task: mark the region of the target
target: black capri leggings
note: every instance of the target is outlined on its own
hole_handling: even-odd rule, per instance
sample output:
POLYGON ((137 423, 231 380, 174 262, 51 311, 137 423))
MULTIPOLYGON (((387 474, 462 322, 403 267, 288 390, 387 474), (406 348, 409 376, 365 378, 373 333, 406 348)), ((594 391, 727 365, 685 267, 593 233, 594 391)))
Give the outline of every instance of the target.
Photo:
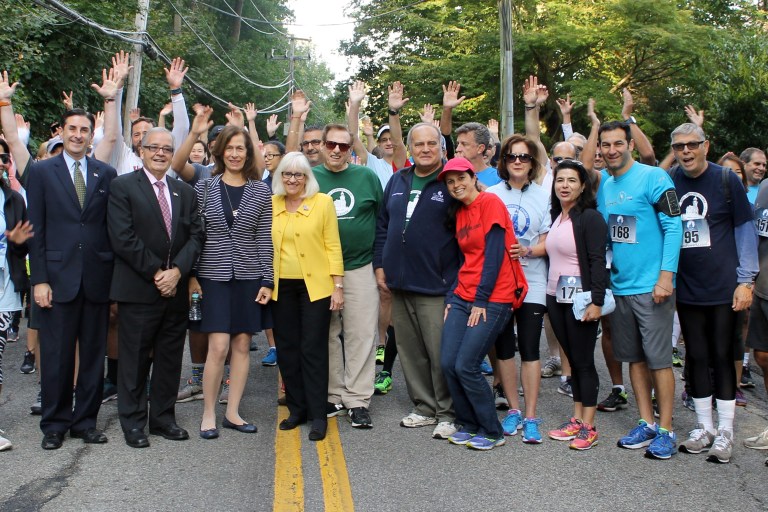
POLYGON ((540 337, 543 324, 543 317, 547 310, 546 306, 534 303, 524 303, 521 307, 513 310, 512 315, 504 330, 498 337, 495 346, 497 360, 508 360, 515 357, 515 324, 517 324, 517 343, 522 361, 527 362, 540 360, 540 337))
POLYGON ((723 400, 735 400, 736 378, 734 363, 734 326, 736 315, 731 308, 731 304, 705 306, 684 304, 677 302, 677 309, 686 348, 686 364, 687 382, 692 398, 705 398, 711 396, 713 391, 709 372, 711 367, 714 373, 714 393, 716 398, 723 400))
POLYGON ((572 372, 571 381, 574 402, 581 403, 585 407, 596 407, 599 389, 599 379, 594 360, 594 354, 599 321, 583 322, 576 319, 573 313, 572 304, 558 303, 554 296, 547 295, 547 308, 552 328, 570 363, 572 372))

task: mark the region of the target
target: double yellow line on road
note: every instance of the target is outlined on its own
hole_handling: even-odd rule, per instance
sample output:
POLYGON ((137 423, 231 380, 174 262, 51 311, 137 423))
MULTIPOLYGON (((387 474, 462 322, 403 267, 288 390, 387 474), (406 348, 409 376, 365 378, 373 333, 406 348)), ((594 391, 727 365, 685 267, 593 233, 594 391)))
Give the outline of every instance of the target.
MULTIPOLYGON (((304 490, 300 429, 285 431, 276 428, 275 445, 275 467, 273 512, 299 512, 304 510, 304 490)), ((347 469, 336 418, 329 418, 326 439, 315 443, 317 451, 323 487, 324 505, 325 511, 353 512, 354 508, 347 469)), ((279 407, 277 424, 288 417, 287 407, 279 407)))

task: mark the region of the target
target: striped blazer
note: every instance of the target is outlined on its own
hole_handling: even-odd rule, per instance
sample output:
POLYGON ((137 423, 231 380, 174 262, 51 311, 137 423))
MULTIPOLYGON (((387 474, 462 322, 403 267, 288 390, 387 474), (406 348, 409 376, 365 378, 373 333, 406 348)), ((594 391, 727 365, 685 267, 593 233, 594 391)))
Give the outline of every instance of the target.
POLYGON ((220 185, 222 174, 208 179, 198 181, 195 187, 199 207, 206 220, 206 239, 196 269, 196 276, 216 281, 263 279, 262 286, 274 288, 273 257, 273 245, 271 236, 272 210, 271 191, 263 181, 250 180, 246 183, 241 202, 231 230, 227 224, 224 212, 220 185), (202 211, 205 186, 209 188, 204 212, 202 211))

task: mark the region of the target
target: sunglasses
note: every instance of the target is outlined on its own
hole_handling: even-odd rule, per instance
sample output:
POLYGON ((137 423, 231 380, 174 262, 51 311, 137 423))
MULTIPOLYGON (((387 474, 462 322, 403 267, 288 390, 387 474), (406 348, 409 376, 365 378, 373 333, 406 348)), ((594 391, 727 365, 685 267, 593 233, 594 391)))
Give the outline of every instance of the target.
POLYGON ((692 151, 697 149, 706 141, 691 141, 693 142, 681 143, 677 143, 670 145, 674 151, 682 151, 686 148, 692 151))
POLYGON ((321 145, 322 141, 318 139, 312 139, 314 140, 306 141, 301 142, 301 146, 305 148, 309 146, 309 145, 316 146, 321 145))
POLYGON ((338 145, 339 151, 343 152, 347 152, 351 148, 351 144, 332 141, 326 141, 325 146, 328 151, 333 151, 338 145))
POLYGON ((515 162, 516 160, 522 163, 530 163, 532 160, 532 155, 525 153, 518 154, 514 153, 505 153, 505 159, 510 163, 515 162))
POLYGON ((6 165, 10 163, 10 155, 6 153, 2 153, 1 155, 0 153, 0 163, 4 164, 6 165))

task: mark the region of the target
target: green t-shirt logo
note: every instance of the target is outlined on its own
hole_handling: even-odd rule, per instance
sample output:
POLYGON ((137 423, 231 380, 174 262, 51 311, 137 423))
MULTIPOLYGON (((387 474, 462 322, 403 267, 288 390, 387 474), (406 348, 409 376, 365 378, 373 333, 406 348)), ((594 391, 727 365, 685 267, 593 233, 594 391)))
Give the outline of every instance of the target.
POLYGON ((337 217, 341 218, 347 215, 353 210, 355 203, 355 198, 351 191, 345 188, 336 188, 328 192, 328 195, 332 198, 336 211, 337 217))

